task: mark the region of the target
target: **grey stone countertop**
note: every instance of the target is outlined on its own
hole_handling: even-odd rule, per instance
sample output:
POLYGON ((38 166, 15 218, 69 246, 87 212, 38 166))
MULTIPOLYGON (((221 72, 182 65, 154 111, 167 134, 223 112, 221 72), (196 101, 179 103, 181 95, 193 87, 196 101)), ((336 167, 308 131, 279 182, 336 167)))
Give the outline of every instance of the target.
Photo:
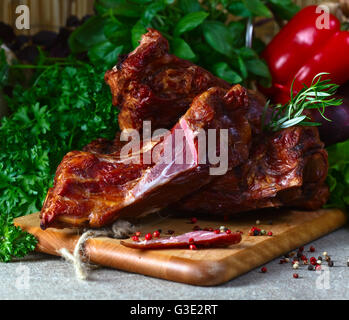
POLYGON ((222 285, 214 287, 199 287, 153 278, 112 269, 102 268, 92 271, 88 281, 82 281, 76 279, 71 265, 60 258, 37 253, 30 255, 24 259, 5 264, 0 262, 0 299, 129 299, 133 300, 152 299, 156 300, 165 299, 176 299, 180 300, 193 299, 207 300, 224 299, 343 299, 349 299, 349 268, 347 264, 349 256, 349 227, 346 226, 305 246, 306 252, 312 244, 317 250, 311 255, 317 257, 325 251, 329 254, 334 262, 334 267, 328 269, 326 263, 323 264, 324 270, 320 272, 310 271, 302 264, 298 270, 292 270, 291 263, 279 264, 279 259, 270 262, 265 265, 267 272, 262 274, 259 268, 251 271, 222 285), (295 272, 299 274, 299 279, 292 278, 295 272))

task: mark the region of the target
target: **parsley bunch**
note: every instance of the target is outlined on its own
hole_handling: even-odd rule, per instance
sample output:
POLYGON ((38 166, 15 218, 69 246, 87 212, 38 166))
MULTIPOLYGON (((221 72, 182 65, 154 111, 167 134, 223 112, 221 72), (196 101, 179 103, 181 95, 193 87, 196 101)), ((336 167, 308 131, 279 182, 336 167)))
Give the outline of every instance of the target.
POLYGON ((110 90, 104 83, 104 68, 93 67, 86 63, 71 59, 65 67, 58 64, 41 65, 40 71, 34 78, 34 82, 30 88, 26 89, 21 85, 16 85, 13 91, 12 97, 7 97, 8 104, 12 112, 11 116, 1 119, 0 126, 0 209, 0 261, 8 261, 10 256, 22 256, 26 242, 28 251, 33 247, 33 242, 28 235, 19 233, 19 229, 11 225, 12 218, 32 213, 40 210, 48 188, 52 185, 54 174, 58 165, 66 153, 75 149, 80 149, 89 142, 100 137, 112 139, 118 129, 117 118, 117 109, 112 106, 110 90), (15 242, 22 245, 18 247, 15 242))

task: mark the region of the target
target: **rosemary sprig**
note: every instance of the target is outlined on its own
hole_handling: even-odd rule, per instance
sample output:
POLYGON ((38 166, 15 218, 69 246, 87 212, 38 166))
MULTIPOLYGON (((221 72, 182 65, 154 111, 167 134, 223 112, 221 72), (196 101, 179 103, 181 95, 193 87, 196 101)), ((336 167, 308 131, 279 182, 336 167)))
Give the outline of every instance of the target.
POLYGON ((308 126, 318 126, 322 123, 312 122, 310 117, 305 112, 305 110, 316 109, 318 110, 322 117, 328 121, 332 121, 330 119, 326 118, 324 114, 327 106, 337 106, 342 104, 342 99, 337 99, 332 97, 336 92, 339 86, 331 83, 331 79, 321 80, 321 76, 329 74, 324 72, 318 74, 314 77, 310 86, 302 85, 304 86, 294 97, 293 88, 295 79, 293 80, 290 91, 290 101, 283 105, 279 104, 274 106, 270 106, 269 102, 266 104, 262 120, 263 128, 274 132, 286 128, 297 125, 308 126), (269 107, 271 110, 271 115, 269 123, 265 123, 266 114, 269 107))

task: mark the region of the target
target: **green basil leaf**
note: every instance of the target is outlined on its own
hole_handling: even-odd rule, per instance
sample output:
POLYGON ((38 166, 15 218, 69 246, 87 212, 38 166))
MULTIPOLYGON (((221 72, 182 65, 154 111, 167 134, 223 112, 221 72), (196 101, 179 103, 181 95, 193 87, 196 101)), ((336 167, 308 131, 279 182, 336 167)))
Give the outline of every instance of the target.
POLYGON ((246 24, 244 20, 242 20, 240 21, 235 21, 230 23, 227 28, 230 36, 232 39, 232 43, 233 47, 244 47, 245 45, 246 24))
POLYGON ((245 6, 254 16, 271 18, 272 16, 272 14, 268 7, 264 5, 264 3, 260 0, 243 0, 243 3, 245 6))
POLYGON ((121 23, 115 19, 109 19, 104 27, 104 33, 108 40, 117 45, 121 45, 128 42, 130 38, 130 32, 129 28, 121 23))
POLYGON ((132 18, 140 17, 142 15, 144 8, 144 6, 136 3, 132 3, 131 1, 123 0, 97 0, 95 4, 98 8, 105 8, 109 13, 109 9, 115 16, 120 16, 132 18))
POLYGON ((203 10, 200 4, 197 0, 179 0, 179 6, 181 9, 185 14, 195 12, 203 10))
POLYGON ((241 74, 244 80, 245 79, 248 77, 248 73, 247 68, 243 60, 239 55, 238 58, 238 64, 241 74))
POLYGON ((253 74, 264 78, 270 78, 271 76, 267 65, 264 61, 257 59, 253 59, 255 60, 250 60, 244 61, 246 65, 248 71, 253 74))
POLYGON ((173 54, 180 58, 188 60, 191 60, 195 58, 196 56, 194 52, 192 50, 188 43, 181 38, 174 38, 171 43, 172 47, 172 50, 173 54))
POLYGON ((85 51, 89 48, 94 46, 99 43, 101 43, 107 40, 106 35, 105 37, 104 31, 105 19, 99 16, 94 16, 81 26, 76 29, 71 35, 69 39, 69 44, 72 52, 77 53, 85 51))
POLYGON ((233 1, 228 7, 228 11, 232 14, 239 17, 247 18, 252 16, 252 12, 249 11, 246 7, 244 3, 238 0, 239 1, 233 1))
POLYGON ((102 60, 104 65, 109 68, 116 64, 119 54, 121 54, 123 49, 123 46, 116 46, 112 43, 108 41, 105 41, 104 43, 98 44, 93 47, 88 51, 88 55, 91 61, 95 64, 99 64, 102 60))
POLYGON ((141 40, 142 35, 146 33, 147 31, 147 30, 140 19, 133 27, 131 31, 132 42, 133 48, 135 48, 139 45, 139 41, 141 40))
POLYGON ((233 71, 227 63, 223 62, 218 62, 220 63, 216 63, 213 67, 213 70, 216 75, 221 78, 232 84, 240 83, 243 80, 237 72, 233 71))
POLYGON ((182 18, 180 20, 177 24, 174 31, 174 35, 177 37, 183 33, 194 29, 203 23, 203 21, 207 18, 209 14, 203 11, 198 11, 200 12, 193 12, 188 14, 182 18))
POLYGON ((300 7, 295 4, 292 0, 269 0, 271 6, 271 10, 281 19, 290 20, 300 9, 300 7))
POLYGON ((202 26, 203 28, 203 32, 205 39, 210 46, 215 50, 224 55, 231 57, 233 53, 233 49, 232 44, 233 40, 228 29, 222 22, 216 21, 205 21, 202 26))
POLYGON ((164 0, 160 0, 153 3, 148 6, 147 7, 142 15, 142 18, 141 18, 143 25, 148 26, 150 26, 149 25, 153 19, 158 13, 159 12, 164 10, 168 4, 170 4, 174 1, 164 0))

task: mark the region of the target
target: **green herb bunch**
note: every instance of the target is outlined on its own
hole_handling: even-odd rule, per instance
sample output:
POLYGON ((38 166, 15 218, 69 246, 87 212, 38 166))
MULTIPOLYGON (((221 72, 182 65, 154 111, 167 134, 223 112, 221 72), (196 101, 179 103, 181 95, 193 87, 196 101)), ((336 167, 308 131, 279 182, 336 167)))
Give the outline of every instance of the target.
POLYGON ((266 63, 258 57, 258 53, 264 48, 264 44, 257 38, 253 39, 254 48, 246 48, 245 43, 245 37, 247 21, 256 17, 272 18, 274 14, 277 19, 289 19, 297 12, 298 8, 291 0, 210 0, 203 1, 189 0, 96 0, 95 7, 97 14, 76 30, 70 37, 70 47, 74 53, 88 52, 89 59, 97 65, 101 63, 109 67, 115 64, 118 55, 127 53, 137 46, 142 34, 146 33, 148 26, 157 29, 169 40, 171 52, 181 58, 190 60, 207 69, 230 83, 242 83, 246 85, 250 80, 257 79, 266 85, 270 82, 270 74, 266 63))
MULTIPOLYGON (((41 65, 32 85, 28 90, 19 84, 14 88, 12 97, 7 97, 8 104, 12 112, 10 117, 1 119, 0 132, 0 215, 0 261, 8 261, 9 256, 20 256, 24 250, 10 250, 9 241, 16 238, 9 238, 9 230, 24 244, 28 238, 24 235, 19 236, 17 229, 10 225, 12 218, 32 213, 40 210, 48 189, 52 185, 54 174, 58 165, 66 153, 72 150, 81 148, 94 139, 101 137, 111 139, 118 129, 117 118, 117 109, 112 106, 110 90, 103 82, 104 68, 99 69, 79 61, 67 61, 65 67, 59 64, 41 65)), ((28 249, 32 248, 32 241, 27 241, 28 249)))

